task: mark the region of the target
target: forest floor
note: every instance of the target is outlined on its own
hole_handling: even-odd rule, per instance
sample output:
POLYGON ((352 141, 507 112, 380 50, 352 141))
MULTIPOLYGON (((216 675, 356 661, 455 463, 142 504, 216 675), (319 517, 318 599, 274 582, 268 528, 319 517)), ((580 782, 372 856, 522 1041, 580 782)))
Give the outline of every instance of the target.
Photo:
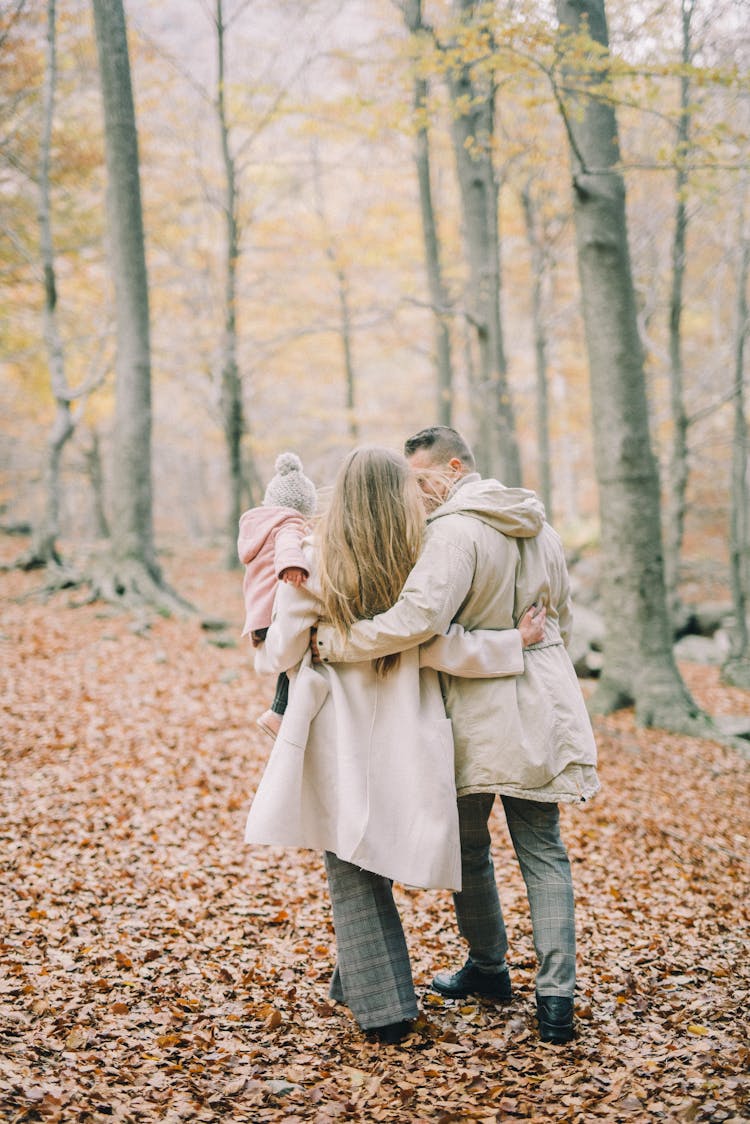
MULTIPOLYGON (((596 722, 603 790, 588 806, 563 808, 563 827, 575 873, 579 959, 576 1041, 564 1048, 539 1043, 533 1001, 534 956, 524 890, 501 815, 496 817, 494 857, 511 940, 510 960, 517 997, 509 1007, 442 1001, 427 986, 434 970, 463 962, 449 894, 396 887, 423 1011, 415 1031, 401 1047, 379 1047, 364 1040, 346 1009, 326 999, 335 945, 319 855, 244 846, 244 817, 271 745, 253 722, 271 697, 272 683, 255 677, 240 640, 240 578, 220 571, 216 550, 164 558, 170 581, 205 612, 231 621, 228 633, 205 632, 197 620, 135 618, 102 604, 72 608, 76 593, 61 593, 46 601, 30 596, 41 578, 14 572, 0 575, 1 914, 0 947, 0 1121, 393 1121, 748 1121, 750 1116, 749 765, 731 750, 710 742, 637 729, 630 710, 596 722)), ((694 696, 713 714, 750 715, 750 693, 722 688, 714 668, 685 664, 681 669, 694 696)), ((20 542, 0 540, 0 557, 11 559, 20 542)))

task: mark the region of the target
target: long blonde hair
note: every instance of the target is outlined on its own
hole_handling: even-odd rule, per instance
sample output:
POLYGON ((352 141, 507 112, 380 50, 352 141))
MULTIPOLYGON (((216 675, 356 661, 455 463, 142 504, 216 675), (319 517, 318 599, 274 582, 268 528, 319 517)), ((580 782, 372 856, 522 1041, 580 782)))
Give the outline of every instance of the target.
MULTIPOLYGON (((403 456, 385 448, 362 446, 349 454, 338 473, 329 505, 316 530, 318 566, 325 616, 343 636, 355 621, 371 617, 388 609, 397 601, 407 576, 417 559, 421 547, 425 515, 418 486, 403 456)), ((374 662, 377 673, 384 674, 399 662, 397 653, 379 658, 374 662)))

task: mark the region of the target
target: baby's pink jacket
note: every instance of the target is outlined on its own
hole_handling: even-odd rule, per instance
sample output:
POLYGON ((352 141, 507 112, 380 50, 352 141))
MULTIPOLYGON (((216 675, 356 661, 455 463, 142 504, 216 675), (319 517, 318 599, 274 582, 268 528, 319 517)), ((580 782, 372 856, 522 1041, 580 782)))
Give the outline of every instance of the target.
POLYGON ((290 508, 277 506, 259 506, 246 511, 239 521, 238 554, 245 567, 243 590, 246 612, 243 636, 255 630, 268 627, 271 622, 274 599, 280 574, 286 567, 299 567, 309 574, 308 566, 301 548, 301 542, 308 529, 302 515, 290 508))

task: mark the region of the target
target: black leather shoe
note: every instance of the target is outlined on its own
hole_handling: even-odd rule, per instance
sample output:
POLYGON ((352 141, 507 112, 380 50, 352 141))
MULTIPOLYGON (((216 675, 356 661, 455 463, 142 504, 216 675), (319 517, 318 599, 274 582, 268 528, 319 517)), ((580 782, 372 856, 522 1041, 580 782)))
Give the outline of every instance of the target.
POLYGON ((454 974, 447 971, 437 973, 432 982, 433 989, 443 996, 450 998, 463 998, 473 995, 507 1002, 513 998, 509 971, 506 969, 498 973, 489 973, 481 971, 468 959, 466 964, 454 974))
POLYGON ((382 1044, 390 1045, 399 1043, 410 1033, 413 1024, 411 1020, 400 1020, 400 1021, 378 1027, 368 1028, 365 1032, 367 1037, 382 1044))
POLYGON ((537 996, 537 1013, 540 1037, 542 1041, 556 1043, 565 1043, 573 1039, 574 1035, 573 1019, 574 1003, 573 998, 551 995, 537 996))

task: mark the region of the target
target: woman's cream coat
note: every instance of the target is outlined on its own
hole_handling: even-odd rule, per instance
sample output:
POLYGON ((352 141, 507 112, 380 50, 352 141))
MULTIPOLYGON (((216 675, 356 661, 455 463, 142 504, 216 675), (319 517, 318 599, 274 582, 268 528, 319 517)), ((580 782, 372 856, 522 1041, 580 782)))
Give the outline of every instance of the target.
MULTIPOLYGON (((345 861, 412 886, 460 889, 461 879, 453 745, 450 722, 446 717, 436 670, 420 666, 420 650, 415 647, 402 655, 398 666, 385 676, 377 676, 370 661, 312 668, 309 658, 310 627, 317 623, 321 611, 313 576, 304 587, 280 584, 273 621, 263 645, 255 651, 255 670, 274 673, 290 670, 289 706, 247 819, 246 842, 306 847, 331 851, 345 861)), ((422 659, 470 675, 517 674, 524 668, 520 635, 513 629, 487 637, 452 637, 425 647, 422 659)))

